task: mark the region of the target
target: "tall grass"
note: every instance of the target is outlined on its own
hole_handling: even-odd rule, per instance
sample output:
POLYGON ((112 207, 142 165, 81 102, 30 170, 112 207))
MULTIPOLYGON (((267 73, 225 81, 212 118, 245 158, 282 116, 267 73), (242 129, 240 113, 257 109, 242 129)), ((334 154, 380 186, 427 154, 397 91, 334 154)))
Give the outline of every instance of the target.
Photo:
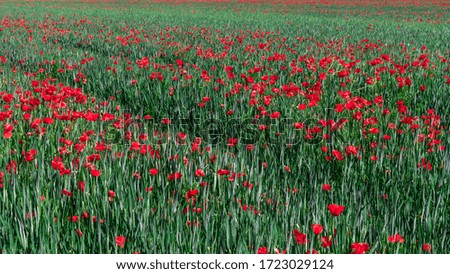
POLYGON ((4 253, 256 253, 260 247, 286 249, 288 253, 350 253, 352 243, 368 243, 367 253, 447 253, 449 225, 449 106, 445 101, 450 91, 448 7, 347 6, 215 3, 136 3, 127 5, 119 3, 72 4, 32 3, 7 3, 1 7, 0 82, 0 146, 0 251, 4 253), (339 216, 333 216, 327 207, 332 204, 346 207, 339 216), (324 230, 318 236, 313 233, 311 224, 321 224, 324 230), (295 236, 294 230, 307 235, 307 241, 301 244, 295 236), (388 240, 398 233, 405 240, 395 243, 388 240), (330 235, 333 241, 330 247, 321 245, 330 235), (123 248, 117 236, 126 237, 123 248))

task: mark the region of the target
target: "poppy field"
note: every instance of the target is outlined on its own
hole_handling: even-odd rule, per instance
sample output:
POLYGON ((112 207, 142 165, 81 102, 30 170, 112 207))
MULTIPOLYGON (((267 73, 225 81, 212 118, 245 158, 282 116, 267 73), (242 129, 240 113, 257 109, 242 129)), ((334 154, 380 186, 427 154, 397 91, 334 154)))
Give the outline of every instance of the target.
POLYGON ((93 253, 227 253, 254 253, 387 254, 449 253, 450 239, 450 128, 450 5, 445 1, 335 1, 246 1, 139 1, 113 1, 0 1, 0 253, 66 254, 93 253))

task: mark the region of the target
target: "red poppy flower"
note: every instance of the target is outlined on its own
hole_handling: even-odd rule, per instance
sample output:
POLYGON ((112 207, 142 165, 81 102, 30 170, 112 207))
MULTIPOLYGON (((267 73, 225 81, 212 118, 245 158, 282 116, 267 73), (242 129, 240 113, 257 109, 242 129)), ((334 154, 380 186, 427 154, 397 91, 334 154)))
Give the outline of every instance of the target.
POLYGON ((78 181, 78 189, 82 191, 83 193, 85 190, 85 185, 84 181, 80 181, 79 183, 78 181))
POLYGON ((201 177, 205 176, 205 172, 203 170, 199 169, 198 168, 195 172, 195 176, 197 177, 201 177))
POLYGON ((331 186, 328 184, 323 184, 322 186, 322 190, 326 191, 330 191, 331 190, 331 186))
POLYGON ((182 178, 182 174, 180 172, 176 172, 174 173, 173 173, 168 176, 168 180, 172 181, 173 180, 182 178))
POLYGON ((126 238, 123 236, 117 236, 115 240, 116 244, 121 248, 125 248, 124 247, 126 241, 126 238))
POLYGON ((102 121, 107 121, 114 120, 115 118, 114 114, 108 113, 104 113, 102 116, 102 121))
POLYGON ((14 129, 14 126, 10 125, 12 124, 5 123, 3 127, 4 127, 3 136, 6 139, 8 139, 12 137, 12 133, 14 129))
POLYGON ((403 237, 399 234, 394 234, 396 235, 388 236, 388 241, 392 243, 399 243, 397 242, 403 243, 404 241, 404 237, 403 237))
POLYGON ((133 141, 135 142, 132 142, 130 149, 131 150, 140 150, 140 146, 139 142, 133 141))
POLYGON ((3 98, 3 101, 7 103, 11 103, 14 98, 14 95, 12 94, 4 94, 2 100, 3 98))
POLYGON ((278 119, 280 116, 280 112, 276 111, 277 112, 273 112, 270 116, 271 119, 278 119))
POLYGON ((346 147, 346 154, 349 155, 349 154, 356 155, 358 152, 358 148, 354 146, 350 145, 346 147))
POLYGON ((428 252, 431 253, 432 251, 432 246, 429 244, 425 243, 424 245, 423 243, 423 250, 424 252, 428 252))
POLYGON ((54 121, 53 118, 52 118, 46 117, 48 118, 43 118, 43 122, 46 124, 53 124, 54 121))
POLYGON ((228 146, 233 147, 237 144, 238 140, 237 138, 228 138, 228 146))
POLYGON ((342 212, 344 210, 345 206, 343 206, 335 204, 331 204, 327 206, 329 207, 328 208, 330 212, 333 216, 339 216, 342 212))
POLYGON ((158 173, 158 169, 154 168, 150 168, 152 169, 149 169, 149 173, 152 175, 156 175, 158 173))
POLYGON ((177 135, 177 138, 182 142, 187 138, 187 134, 183 132, 179 132, 177 135))
POLYGON ((76 230, 76 234, 80 237, 82 237, 83 234, 81 230, 77 229, 76 230))
POLYGON ((3 188, 4 173, 3 171, 0 171, 0 189, 3 188))
POLYGON ((177 65, 181 67, 182 65, 183 67, 184 62, 182 60, 178 59, 176 61, 177 65))
POLYGON ((223 175, 227 175, 231 173, 229 172, 231 171, 223 169, 219 169, 217 172, 218 175, 222 177, 223 175))
POLYGON ((77 216, 70 216, 69 215, 68 220, 73 222, 76 223, 77 222, 79 217, 77 216))
POLYGON ((319 224, 313 224, 312 227, 314 234, 317 235, 321 234, 323 230, 323 226, 319 224))
POLYGON ((108 197, 113 198, 115 197, 115 192, 113 190, 109 190, 108 193, 108 197))
POLYGON ((33 149, 30 150, 25 152, 22 152, 23 157, 24 155, 24 160, 25 162, 29 162, 35 159, 35 157, 37 153, 37 151, 33 149))
POLYGON ((90 171, 91 175, 95 177, 99 177, 101 174, 101 172, 95 169, 91 169, 90 171))
POLYGON ((62 195, 64 195, 70 197, 73 195, 72 192, 69 191, 65 189, 62 190, 62 195))
POLYGON ((304 123, 296 122, 295 122, 293 127, 296 129, 300 129, 304 128, 304 123))
POLYGON ((146 187, 145 190, 147 193, 153 191, 153 187, 146 187))
POLYGON ((84 116, 84 118, 88 121, 92 121, 90 122, 96 121, 98 120, 99 114, 97 113, 87 112, 89 113, 85 113, 84 116))
POLYGON ((197 189, 193 189, 195 190, 190 190, 186 193, 185 198, 188 199, 189 199, 195 196, 199 193, 199 190, 197 189))
POLYGON ((330 236, 325 236, 327 237, 322 237, 321 240, 322 244, 320 245, 324 248, 327 248, 331 246, 332 244, 332 237, 330 236))
POLYGON ((9 174, 16 173, 17 173, 17 165, 16 161, 12 160, 6 167, 6 169, 9 174))
POLYGON ((307 235, 298 231, 299 230, 295 230, 293 231, 295 239, 297 243, 297 244, 301 245, 306 244, 307 240, 307 235))
POLYGON ((86 157, 88 158, 86 158, 88 162, 95 162, 101 160, 101 158, 100 154, 93 154, 88 156, 86 157))
POLYGON ((370 246, 366 243, 358 243, 354 242, 356 243, 352 243, 350 247, 351 247, 352 251, 351 254, 363 254, 370 249, 370 246))
POLYGON ((336 159, 340 161, 344 159, 344 157, 340 151, 336 150, 332 150, 332 154, 336 157, 336 159))
POLYGON ((338 72, 338 77, 342 78, 348 76, 350 73, 350 71, 346 70, 342 70, 338 72))
POLYGON ((268 254, 268 250, 267 247, 260 247, 257 252, 257 254, 268 254))

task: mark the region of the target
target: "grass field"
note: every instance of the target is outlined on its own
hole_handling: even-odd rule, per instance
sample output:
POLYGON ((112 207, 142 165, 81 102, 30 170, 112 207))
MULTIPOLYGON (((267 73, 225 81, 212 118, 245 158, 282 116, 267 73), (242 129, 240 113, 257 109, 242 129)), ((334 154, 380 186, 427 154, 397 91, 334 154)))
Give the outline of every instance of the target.
POLYGON ((450 143, 450 5, 444 1, 273 1, 133 1, 128 2, 96 1, 0 1, 0 253, 322 253, 449 253, 450 239, 450 143))

